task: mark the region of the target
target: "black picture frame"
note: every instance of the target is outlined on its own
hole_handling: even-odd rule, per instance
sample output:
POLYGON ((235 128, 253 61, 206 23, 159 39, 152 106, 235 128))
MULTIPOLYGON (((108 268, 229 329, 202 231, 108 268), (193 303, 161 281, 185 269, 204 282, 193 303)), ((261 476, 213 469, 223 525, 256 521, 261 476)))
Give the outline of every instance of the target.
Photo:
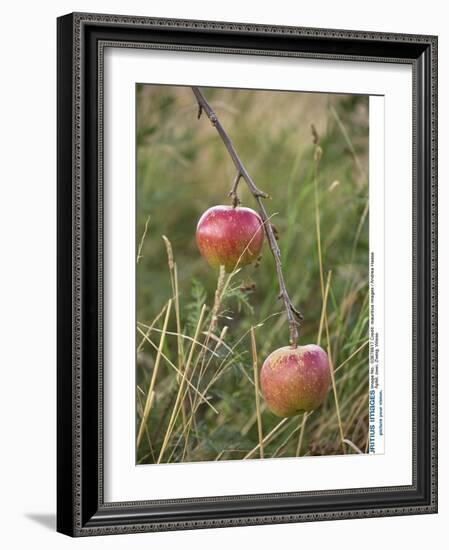
POLYGON ((57 463, 57 530, 70 536, 79 536, 353 518, 437 512, 437 37, 431 36, 198 21, 77 13, 57 18, 58 144, 58 222, 57 298, 58 302, 57 463), (99 110, 102 98, 102 45, 105 41, 126 47, 133 43, 189 50, 224 51, 223 55, 246 53, 254 55, 291 55, 315 58, 404 63, 411 65, 413 70, 413 312, 413 467, 413 483, 409 486, 258 495, 151 501, 151 493, 145 502, 105 503, 103 497, 102 458, 103 395, 102 362, 102 149, 102 123, 99 110))

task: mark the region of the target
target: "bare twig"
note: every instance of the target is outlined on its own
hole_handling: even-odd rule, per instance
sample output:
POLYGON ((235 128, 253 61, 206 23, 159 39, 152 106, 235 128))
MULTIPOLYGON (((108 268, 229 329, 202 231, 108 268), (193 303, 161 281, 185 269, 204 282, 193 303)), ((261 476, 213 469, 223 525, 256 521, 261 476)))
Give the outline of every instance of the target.
POLYGON ((283 300, 287 315, 290 334, 290 343, 292 347, 296 347, 299 334, 298 328, 303 317, 299 311, 293 305, 287 291, 282 271, 281 256, 280 250, 271 224, 267 222, 269 217, 263 204, 262 199, 269 198, 269 195, 257 187, 239 157, 232 142, 217 116, 209 104, 200 90, 196 87, 191 88, 198 102, 199 108, 199 115, 204 111, 221 138, 237 170, 237 175, 232 188, 230 194, 234 201, 238 201, 237 190, 239 179, 243 178, 256 201, 258 206, 258 211, 264 223, 265 231, 267 238, 275 263, 280 290, 280 296, 283 300))

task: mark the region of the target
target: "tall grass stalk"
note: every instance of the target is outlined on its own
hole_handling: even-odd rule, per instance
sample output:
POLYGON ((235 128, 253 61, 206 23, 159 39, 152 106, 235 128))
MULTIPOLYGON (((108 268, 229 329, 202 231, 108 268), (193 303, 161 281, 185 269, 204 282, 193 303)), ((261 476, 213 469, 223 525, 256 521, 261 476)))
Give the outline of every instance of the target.
POLYGON ((206 309, 206 305, 203 305, 196 329, 194 338, 192 343, 190 349, 179 387, 176 399, 165 435, 158 459, 158 465, 161 461, 169 440, 179 411, 179 407, 183 394, 185 384, 195 349, 195 345, 202 325, 206 309))
MULTIPOLYGON (((320 280, 323 307, 322 312, 322 316, 326 331, 327 349, 334 397, 343 454, 346 454, 346 449, 343 440, 344 438, 340 411, 338 395, 335 382, 335 377, 333 369, 333 362, 328 320, 327 313, 327 298, 324 285, 323 264, 321 244, 320 213, 320 198, 318 185, 319 167, 322 156, 322 150, 318 142, 318 137, 315 129, 311 127, 314 135, 315 147, 314 161, 315 163, 314 182, 315 198, 315 214, 316 228, 317 246, 319 266, 320 280)), ((331 272, 329 272, 328 281, 330 285, 331 272)), ((327 285, 327 294, 329 290, 329 285, 327 285)))
MULTIPOLYGON (((317 345, 320 346, 325 316, 326 314, 329 291, 331 281, 332 271, 329 271, 328 273, 324 295, 322 299, 322 305, 321 309, 320 322, 318 332, 317 341, 317 345)), ((298 457, 301 455, 301 451, 307 420, 311 413, 305 413, 302 418, 300 426, 300 432, 297 446, 295 456, 298 457)))
MULTIPOLYGON (((184 359, 183 340, 181 336, 181 325, 179 301, 177 266, 175 262, 171 243, 165 235, 162 235, 166 248, 172 291, 172 296, 175 304, 176 326, 178 335, 177 340, 178 352, 177 356, 178 360, 178 383, 180 383, 184 366, 184 359)), ((183 399, 181 406, 181 410, 183 426, 186 426, 186 403, 183 399)), ((188 400, 191 404, 191 398, 190 393, 187 388, 187 394, 188 400)))
POLYGON ((260 407, 259 386, 258 364, 257 357, 257 352, 255 334, 254 327, 251 327, 251 346, 253 363, 254 383, 255 402, 256 408, 257 421, 259 441, 260 458, 263 459, 264 457, 263 436, 262 425, 262 420, 260 407))
POLYGON ((301 451, 303 442, 305 429, 308 417, 311 413, 304 413, 301 420, 300 427, 300 431, 297 445, 296 450, 295 456, 298 457, 301 455, 301 451))
POLYGON ((344 435, 341 417, 340 411, 339 400, 336 386, 332 354, 329 332, 329 328, 328 324, 327 315, 325 315, 325 322, 327 345, 327 349, 330 368, 331 378, 336 410, 341 442, 343 453, 346 454, 346 449, 344 445, 344 435))
POLYGON ((165 318, 157 353, 150 384, 147 394, 143 415, 137 437, 137 449, 140 445, 141 441, 151 408, 153 402, 155 385, 158 372, 164 344, 166 331, 170 315, 172 302, 170 298, 167 306, 165 318))

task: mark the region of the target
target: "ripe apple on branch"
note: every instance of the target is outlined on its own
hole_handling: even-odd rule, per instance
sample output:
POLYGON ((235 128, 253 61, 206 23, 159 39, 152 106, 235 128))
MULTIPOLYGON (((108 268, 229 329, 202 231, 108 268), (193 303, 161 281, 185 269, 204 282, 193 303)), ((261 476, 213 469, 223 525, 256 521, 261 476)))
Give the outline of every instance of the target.
POLYGON ((198 223, 196 233, 197 244, 201 254, 212 267, 217 268, 222 264, 227 272, 231 272, 239 266, 248 265, 256 261, 260 253, 264 238, 263 223, 259 215, 250 208, 219 205, 210 208, 204 212, 198 223))

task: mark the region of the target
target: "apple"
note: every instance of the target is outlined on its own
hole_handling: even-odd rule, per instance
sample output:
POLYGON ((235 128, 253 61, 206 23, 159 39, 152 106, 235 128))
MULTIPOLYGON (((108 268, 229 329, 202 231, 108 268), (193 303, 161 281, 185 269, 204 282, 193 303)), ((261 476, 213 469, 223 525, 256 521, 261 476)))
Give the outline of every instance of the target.
POLYGON ((218 205, 210 208, 204 212, 199 220, 196 231, 196 240, 200 253, 212 267, 217 268, 222 264, 227 272, 231 272, 237 267, 244 266, 256 261, 260 253, 264 238, 263 223, 260 216, 253 209, 237 206, 238 207, 218 205))
POLYGON ((327 394, 331 379, 329 362, 327 354, 321 347, 313 344, 295 347, 288 346, 281 347, 270 354, 263 363, 260 374, 260 381, 261 391, 268 407, 276 416, 285 417, 294 416, 302 412, 315 410, 324 400, 327 394))

